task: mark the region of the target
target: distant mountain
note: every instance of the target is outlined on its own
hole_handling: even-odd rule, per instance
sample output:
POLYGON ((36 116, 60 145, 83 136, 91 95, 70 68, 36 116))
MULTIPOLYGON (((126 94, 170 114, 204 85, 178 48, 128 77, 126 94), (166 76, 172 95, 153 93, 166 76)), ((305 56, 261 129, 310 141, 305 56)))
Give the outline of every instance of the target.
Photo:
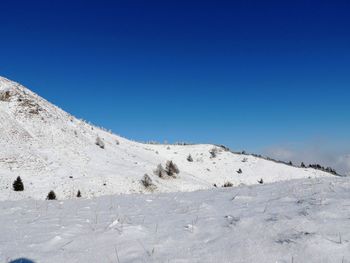
POLYGON ((333 176, 328 173, 309 168, 300 168, 275 162, 252 156, 233 153, 224 147, 220 147, 208 144, 188 145, 170 145, 144 144, 128 140, 76 118, 22 86, 5 78, 0 77, 0 199, 20 199, 24 198, 45 199, 50 190, 54 191, 58 199, 66 199, 75 198, 79 189, 83 198, 122 193, 136 193, 190 191, 218 187, 231 185, 267 183, 300 178, 333 176), (24 192, 15 192, 12 188, 12 183, 20 175, 24 184, 24 192), (172 161, 174 165, 166 168, 167 161, 172 161), (157 169, 160 163, 163 169, 157 169))

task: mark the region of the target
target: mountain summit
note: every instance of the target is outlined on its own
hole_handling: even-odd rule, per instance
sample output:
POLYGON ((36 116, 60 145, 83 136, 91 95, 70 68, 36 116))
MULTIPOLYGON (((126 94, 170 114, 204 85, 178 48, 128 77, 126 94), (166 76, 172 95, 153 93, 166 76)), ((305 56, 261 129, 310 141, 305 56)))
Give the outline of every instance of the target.
POLYGON ((191 191, 231 185, 267 183, 284 180, 302 178, 331 176, 327 173, 309 168, 300 168, 263 159, 255 156, 233 153, 226 148, 208 144, 184 145, 144 144, 128 140, 76 118, 55 106, 23 86, 0 76, 0 199, 18 199, 27 198, 44 199, 49 191, 53 190, 59 199, 75 198, 79 189, 82 197, 90 197, 120 193, 191 191), (16 192, 12 190, 12 183, 20 175, 24 185, 24 191, 16 192))

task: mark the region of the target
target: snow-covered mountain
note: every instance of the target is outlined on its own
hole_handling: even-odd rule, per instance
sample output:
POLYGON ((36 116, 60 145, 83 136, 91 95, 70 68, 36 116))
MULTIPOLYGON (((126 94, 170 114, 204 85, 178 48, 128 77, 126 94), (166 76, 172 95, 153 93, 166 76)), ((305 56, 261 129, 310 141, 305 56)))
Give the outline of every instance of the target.
POLYGON ((233 186, 243 184, 257 184, 262 179, 264 183, 301 178, 333 176, 318 170, 294 167, 251 156, 232 153, 225 148, 208 144, 188 145, 167 145, 145 144, 131 141, 89 124, 72 116, 19 84, 0 77, 0 200, 13 200, 25 198, 45 199, 49 190, 54 190, 58 199, 65 199, 74 198, 79 189, 83 197, 90 197, 122 193, 191 191, 218 187, 230 182, 233 186), (165 168, 166 162, 172 160, 177 166, 180 172, 173 177, 163 173, 164 177, 158 177, 159 173, 154 172, 160 163, 165 168), (14 192, 11 185, 18 176, 22 177, 25 189, 23 192, 14 192), (146 173, 152 181, 152 186, 147 188, 140 182, 146 173))
POLYGON ((4 78, 0 78, 0 211, 0 262, 222 262, 350 262, 348 221, 349 191, 349 178, 335 177, 329 173, 309 168, 299 168, 249 155, 233 153, 226 148, 208 144, 190 145, 171 145, 145 144, 131 141, 89 124, 72 116, 20 85, 4 78), (49 190, 54 190, 60 201, 22 200, 17 199, 45 199, 49 190), (19 176, 23 179, 24 191, 14 191, 11 184, 19 176), (83 197, 105 196, 92 199, 75 199, 78 189, 83 197), (153 193, 148 195, 132 194, 119 196, 120 193, 153 193), (224 184, 238 187, 221 188, 224 184), (166 166, 171 160, 174 165, 166 166))

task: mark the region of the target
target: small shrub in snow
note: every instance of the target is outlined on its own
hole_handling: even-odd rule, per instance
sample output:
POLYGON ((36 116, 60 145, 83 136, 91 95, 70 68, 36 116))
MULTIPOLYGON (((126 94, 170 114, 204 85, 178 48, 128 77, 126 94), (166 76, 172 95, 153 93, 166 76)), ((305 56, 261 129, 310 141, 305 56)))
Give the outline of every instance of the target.
POLYGON ((288 164, 291 166, 293 166, 292 160, 291 162, 290 160, 288 164))
POLYGON ((153 184, 152 180, 148 174, 145 174, 142 179, 141 182, 145 188, 149 188, 155 185, 153 184))
POLYGON ((105 147, 105 144, 104 143, 100 137, 97 137, 96 140, 95 144, 101 148, 102 149, 106 148, 105 147))
POLYGON ((10 91, 9 90, 5 90, 7 91, 0 92, 0 101, 9 101, 11 96, 10 93, 10 91))
POLYGON ((231 187, 234 185, 230 182, 225 182, 223 186, 221 187, 231 187))
POLYGON ((49 200, 56 200, 56 193, 55 195, 54 191, 51 190, 48 194, 46 199, 49 200))
POLYGON ((167 161, 165 170, 168 176, 174 176, 175 174, 179 174, 180 171, 179 170, 176 164, 172 161, 167 161))
POLYGON ((158 164, 157 168, 156 169, 155 171, 154 169, 154 174, 161 178, 162 178, 167 174, 165 170, 161 164, 158 164))
POLYGON ((301 164, 301 168, 306 168, 305 164, 302 162, 301 164))
POLYGON ((76 197, 79 198, 81 197, 81 193, 80 190, 78 190, 77 195, 76 197))
POLYGON ((190 153, 187 158, 187 161, 192 162, 193 162, 193 159, 190 153))
POLYGON ((244 157, 246 158, 243 158, 242 162, 247 162, 248 160, 248 158, 244 157))
POLYGON ((176 176, 174 175, 179 173, 179 170, 176 164, 172 161, 167 161, 165 169, 164 169, 162 165, 160 163, 157 167, 155 171, 154 169, 154 174, 161 178, 163 178, 166 176, 171 176, 175 177, 176 176))
POLYGON ((215 158, 217 155, 218 151, 216 147, 212 148, 209 152, 210 154, 210 158, 215 158))
POLYGON ((24 186, 22 181, 19 175, 16 180, 13 183, 13 190, 16 191, 22 191, 24 190, 24 186))
POLYGON ((238 172, 236 173, 241 174, 242 172, 242 170, 240 169, 236 171, 238 172))
POLYGON ((263 184, 264 182, 262 178, 258 181, 259 184, 263 184))
POLYGON ((115 141, 117 146, 118 145, 121 143, 117 140, 115 141))
POLYGON ((224 150, 225 151, 230 151, 229 147, 228 147, 224 145, 220 145, 220 148, 224 150))

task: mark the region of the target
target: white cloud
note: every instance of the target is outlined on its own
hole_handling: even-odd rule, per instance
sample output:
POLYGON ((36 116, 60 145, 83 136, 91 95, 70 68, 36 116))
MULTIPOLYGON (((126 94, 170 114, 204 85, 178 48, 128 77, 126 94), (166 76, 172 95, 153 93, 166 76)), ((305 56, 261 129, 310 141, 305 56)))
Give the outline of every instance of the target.
POLYGON ((338 169, 344 171, 344 173, 350 175, 350 154, 345 154, 347 155, 338 156, 336 164, 335 168, 336 167, 338 167, 338 169))
POLYGON ((262 151, 264 155, 271 157, 275 159, 286 161, 291 161, 296 164, 300 164, 302 161, 306 164, 312 164, 317 163, 323 166, 327 167, 331 167, 337 170, 338 173, 350 175, 350 151, 340 150, 334 148, 325 143, 317 142, 319 143, 315 143, 307 145, 292 145, 276 146, 268 148, 262 151))

